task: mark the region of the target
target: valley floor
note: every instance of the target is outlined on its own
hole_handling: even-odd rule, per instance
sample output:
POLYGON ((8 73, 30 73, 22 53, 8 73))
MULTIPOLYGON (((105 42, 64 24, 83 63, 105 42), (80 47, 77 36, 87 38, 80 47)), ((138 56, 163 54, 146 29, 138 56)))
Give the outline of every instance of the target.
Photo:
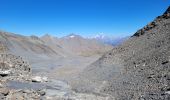
MULTIPOLYGON (((93 94, 77 93, 73 91, 70 85, 77 77, 80 72, 86 67, 97 60, 102 56, 99 55, 94 55, 96 56, 91 56, 87 57, 79 56, 60 58, 54 59, 36 59, 37 61, 30 59, 29 60, 32 67, 32 71, 34 76, 48 77, 49 82, 48 82, 44 84, 40 84, 38 85, 42 90, 45 89, 46 93, 45 99, 49 99, 53 100, 55 99, 59 100, 61 99, 85 100, 109 100, 110 96, 109 96, 105 94, 101 95, 93 94)), ((23 86, 28 86, 28 83, 16 83, 19 84, 26 84, 23 86)), ((33 88, 33 85, 31 85, 31 88, 33 88)), ((14 81, 13 85, 15 83, 14 81)), ((22 87, 19 88, 22 89, 22 87)))
MULTIPOLYGON (((3 94, 2 96, 0 95, 0 100, 9 100, 13 99, 22 98, 30 100, 35 100, 39 99, 48 100, 95 100, 114 100, 109 95, 103 94, 102 95, 96 94, 78 93, 72 90, 71 83, 71 82, 75 80, 79 73, 86 67, 97 60, 97 59, 101 56, 97 55, 95 56, 91 56, 87 57, 79 56, 60 58, 48 58, 48 60, 43 58, 37 58, 25 56, 24 58, 30 58, 26 60, 31 64, 32 69, 31 71, 32 73, 30 77, 29 74, 27 79, 21 79, 27 75, 20 73, 17 73, 20 75, 15 78, 12 77, 14 76, 8 75, 5 77, 1 77, 0 85, 0 94, 3 94), (39 82, 44 78, 45 81, 39 82), (5 82, 5 84, 1 84, 1 83, 5 82), (30 81, 28 80, 32 80, 32 82, 30 81)), ((12 55, 5 58, 6 60, 10 58, 11 60, 12 55)), ((22 59, 19 61, 22 62, 22 59)), ((15 62, 14 59, 13 62, 15 62)))

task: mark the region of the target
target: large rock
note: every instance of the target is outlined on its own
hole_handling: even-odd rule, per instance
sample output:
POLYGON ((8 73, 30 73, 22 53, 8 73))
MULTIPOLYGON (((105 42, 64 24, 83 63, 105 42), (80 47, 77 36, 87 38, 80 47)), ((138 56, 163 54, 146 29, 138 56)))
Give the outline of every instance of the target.
POLYGON ((36 76, 32 76, 31 80, 32 78, 32 82, 47 82, 48 80, 48 78, 46 77, 36 76))
POLYGON ((0 94, 5 95, 3 96, 7 96, 9 93, 9 89, 7 88, 0 88, 0 94))
POLYGON ((3 76, 8 76, 11 72, 11 70, 3 70, 5 71, 0 70, 0 76, 5 77, 3 76))

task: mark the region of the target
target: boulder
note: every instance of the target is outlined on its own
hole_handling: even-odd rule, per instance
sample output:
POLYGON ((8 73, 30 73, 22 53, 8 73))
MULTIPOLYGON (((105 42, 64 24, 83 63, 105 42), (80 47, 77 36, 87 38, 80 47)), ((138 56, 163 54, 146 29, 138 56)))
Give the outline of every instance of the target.
POLYGON ((40 90, 36 91, 40 96, 44 96, 46 94, 45 90, 40 90))
POLYGON ((11 72, 11 70, 2 70, 4 71, 0 70, 0 76, 5 77, 3 76, 8 76, 11 72))
POLYGON ((0 88, 3 87, 3 86, 0 82, 0 88))
POLYGON ((32 76, 32 82, 47 82, 48 80, 48 78, 46 77, 34 76, 32 76))
POLYGON ((169 94, 170 94, 170 91, 167 91, 164 93, 169 94))
POLYGON ((9 89, 5 88, 0 88, 0 94, 4 95, 5 96, 9 94, 9 89))

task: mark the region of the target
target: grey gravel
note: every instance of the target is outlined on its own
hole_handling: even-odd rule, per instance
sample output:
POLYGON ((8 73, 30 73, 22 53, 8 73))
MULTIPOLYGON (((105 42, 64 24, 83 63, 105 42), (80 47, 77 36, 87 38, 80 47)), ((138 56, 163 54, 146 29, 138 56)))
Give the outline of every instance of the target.
POLYGON ((104 55, 98 60, 94 63, 85 69, 83 73, 81 73, 76 82, 72 85, 74 90, 78 92, 85 92, 87 93, 92 92, 96 93, 105 94, 103 93, 109 94, 116 98, 116 100, 170 100, 170 94, 168 94, 170 89, 170 6, 166 12, 162 15, 158 17, 152 22, 147 25, 143 28, 138 31, 129 39, 122 44, 116 47, 112 50, 104 55))

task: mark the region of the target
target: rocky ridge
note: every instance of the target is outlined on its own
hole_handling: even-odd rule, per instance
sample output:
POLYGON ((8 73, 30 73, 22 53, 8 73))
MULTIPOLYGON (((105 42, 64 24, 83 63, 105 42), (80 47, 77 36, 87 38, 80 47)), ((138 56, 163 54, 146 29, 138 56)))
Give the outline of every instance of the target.
POLYGON ((85 69, 83 73, 79 77, 78 83, 73 84, 74 90, 81 92, 104 93, 112 95, 117 100, 170 100, 170 93, 169 95, 170 88, 170 79, 169 81, 170 73, 170 17, 170 6, 166 12, 162 15, 156 18, 155 20, 138 31, 128 40, 119 46, 115 47, 112 51, 105 54, 97 61, 85 69), (115 73, 115 68, 117 70, 115 73))

